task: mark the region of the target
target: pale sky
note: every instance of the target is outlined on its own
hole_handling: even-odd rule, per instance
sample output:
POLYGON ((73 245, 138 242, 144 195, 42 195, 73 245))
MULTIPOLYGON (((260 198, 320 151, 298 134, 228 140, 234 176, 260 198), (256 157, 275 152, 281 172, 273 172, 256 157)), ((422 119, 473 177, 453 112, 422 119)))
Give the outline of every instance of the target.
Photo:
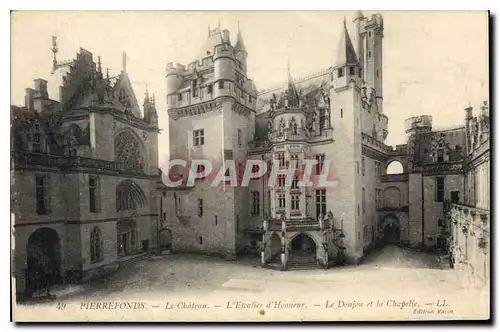
MULTIPOLYGON (((186 64, 194 60, 207 36, 209 26, 216 27, 219 21, 222 29, 229 29, 234 45, 239 21, 248 55, 248 76, 255 81, 258 89, 262 90, 284 80, 288 59, 294 78, 328 67, 333 63, 345 15, 352 38, 351 24, 354 12, 333 11, 253 12, 147 12, 17 12, 12 15, 11 74, 12 104, 24 105, 24 88, 33 86, 33 78, 44 78, 48 80, 50 97, 58 100, 62 69, 54 75, 50 74, 52 64, 51 37, 57 35, 59 49, 58 60, 74 59, 80 46, 93 53, 96 61, 100 54, 103 68, 109 68, 112 76, 121 70, 122 50, 128 54, 127 70, 139 101, 142 106, 146 84, 150 93, 155 93, 162 128, 166 130, 165 71, 166 63, 171 61, 186 64)), ((414 115, 431 114, 435 128, 462 125, 464 116, 463 110, 470 103, 477 108, 489 96, 488 33, 488 12, 438 12, 382 11, 384 22, 383 62, 384 96, 384 112, 389 118, 389 135, 386 143, 392 145, 405 143, 404 119, 414 115)), ((167 135, 161 135, 160 150, 167 151, 167 135)), ((375 12, 363 12, 367 16, 375 12)))

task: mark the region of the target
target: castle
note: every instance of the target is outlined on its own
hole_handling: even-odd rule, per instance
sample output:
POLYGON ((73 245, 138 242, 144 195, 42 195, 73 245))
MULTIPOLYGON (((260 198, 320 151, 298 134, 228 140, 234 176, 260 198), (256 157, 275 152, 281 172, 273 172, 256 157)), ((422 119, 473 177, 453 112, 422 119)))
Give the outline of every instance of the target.
MULTIPOLYGON (((340 32, 337 57, 330 67, 295 81, 289 70, 281 87, 258 92, 247 72, 247 52, 241 31, 237 32, 236 43, 232 45, 229 30, 212 29, 195 62, 185 65, 168 63, 166 73, 170 144, 170 159, 207 159, 220 166, 227 160, 243 161, 247 159, 263 160, 282 168, 275 185, 268 186, 268 178, 251 181, 249 187, 233 187, 211 188, 208 180, 198 180, 193 187, 163 188, 162 221, 169 232, 168 247, 176 251, 191 251, 218 255, 231 259, 239 253, 254 252, 261 256, 261 265, 281 268, 329 266, 339 261, 355 263, 361 260, 365 252, 382 242, 395 242, 414 247, 447 247, 446 202, 464 200, 463 158, 470 149, 466 143, 471 134, 464 126, 440 130, 432 128, 432 116, 423 115, 406 120, 407 143, 393 147, 386 145, 388 118, 383 111, 383 51, 384 23, 380 13, 365 18, 361 12, 356 12, 350 35, 345 20, 340 32), (311 180, 315 183, 324 166, 338 180, 335 187, 300 187, 295 180, 290 187, 283 184, 291 161, 300 163, 314 158, 318 162, 311 180), (400 163, 402 174, 385 174, 390 163, 400 163)), ((481 112, 482 116, 488 113, 487 105, 481 112)))
POLYGON ((357 11, 350 34, 345 21, 341 27, 336 58, 330 67, 296 80, 288 69, 283 86, 259 92, 247 72, 247 50, 240 30, 233 46, 228 30, 211 29, 196 61, 187 65, 168 63, 166 70, 166 111, 157 111, 155 98, 146 94, 141 110, 127 74, 125 56, 121 72, 113 78, 101 68, 100 56, 95 63, 92 53, 82 49, 74 60, 62 63, 56 61, 54 48, 54 69, 66 66, 70 70, 63 78, 59 102, 49 98, 45 79, 35 79, 35 89, 27 88, 24 107, 12 106, 12 223, 15 236, 13 262, 17 292, 29 296, 44 282, 50 284, 84 281, 114 270, 128 261, 151 252, 198 252, 233 259, 240 254, 259 254, 262 266, 281 269, 329 267, 337 263, 358 263, 366 252, 380 244, 391 242, 413 247, 449 249, 455 265, 463 266, 486 279, 489 269, 488 255, 489 219, 489 106, 485 101, 476 117, 471 106, 465 110, 465 125, 446 129, 433 129, 431 116, 412 117, 406 121, 407 143, 392 147, 384 143, 388 135, 388 118, 383 111, 383 17, 379 14, 368 17, 357 11), (217 166, 234 159, 240 168, 247 159, 261 160, 279 169, 276 184, 268 186, 269 175, 250 181, 250 185, 211 187, 209 179, 198 179, 194 186, 167 187, 159 179, 170 171, 158 166, 158 117, 169 115, 170 159, 205 159, 217 166), (300 186, 294 174, 287 173, 290 163, 316 160, 311 180, 313 186, 300 186), (326 171, 334 181, 335 186, 322 186, 317 178, 326 171), (387 174, 386 169, 393 163, 401 164, 400 174, 387 174), (291 187, 284 184, 291 177, 291 187))

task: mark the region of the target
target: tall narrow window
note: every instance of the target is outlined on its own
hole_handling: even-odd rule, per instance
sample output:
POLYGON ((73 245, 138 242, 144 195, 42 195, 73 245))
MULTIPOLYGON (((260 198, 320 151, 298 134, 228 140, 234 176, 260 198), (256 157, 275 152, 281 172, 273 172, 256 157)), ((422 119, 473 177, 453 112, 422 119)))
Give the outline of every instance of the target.
POLYGON ((253 191, 252 194, 252 215, 257 216, 255 215, 259 215, 260 207, 260 193, 257 191, 253 191))
POLYGON ((236 215, 236 232, 238 233, 240 229, 240 220, 239 215, 236 215))
POLYGON ((49 200, 48 181, 48 177, 46 176, 37 176, 36 179, 36 184, 37 214, 41 215, 50 213, 49 212, 49 200))
POLYGON ((295 176, 292 182, 292 184, 291 188, 294 189, 298 189, 298 187, 299 177, 297 176, 295 176))
POLYGON ((197 97, 198 95, 198 84, 197 79, 194 79, 192 85, 192 89, 193 97, 197 97))
POLYGON ((202 129, 200 130, 195 130, 193 133, 193 145, 196 146, 200 146, 204 145, 204 130, 202 129))
POLYGON ((285 187, 286 177, 287 176, 283 174, 279 174, 278 177, 278 187, 285 187))
POLYGON ((237 132, 237 138, 238 144, 241 148, 242 144, 242 134, 241 129, 238 129, 237 132))
POLYGON ((439 202, 443 202, 444 200, 445 185, 444 180, 446 179, 442 177, 438 177, 437 179, 436 177, 436 201, 439 202))
POLYGON ((341 109, 340 112, 341 118, 343 118, 343 109, 341 109))
POLYGON ((220 89, 224 89, 224 81, 220 80, 219 82, 218 80, 218 88, 220 89))
POLYGON ((343 68, 339 68, 337 71, 338 77, 340 78, 344 76, 343 68))
POLYGON ((212 94, 213 92, 213 86, 212 85, 208 85, 207 88, 207 92, 208 94, 212 94))
POLYGON ((443 162, 444 160, 444 150, 442 149, 438 149, 437 152, 437 162, 443 162))
POLYGON ((365 159, 366 158, 362 157, 361 162, 362 175, 364 176, 365 174, 365 159))
POLYGON ((99 199, 99 185, 98 178, 94 176, 89 176, 89 209, 91 213, 96 213, 100 212, 99 199))
POLYGON ((325 159, 325 155, 323 154, 319 155, 316 155, 315 158, 317 162, 316 167, 316 174, 318 174, 318 175, 322 173, 324 161, 325 159))
POLYGON ((326 109, 320 109, 319 122, 319 124, 320 130, 328 128, 327 113, 326 109))
POLYGON ((199 198, 198 201, 198 216, 201 217, 203 216, 203 199, 199 198))
POLYGON ((291 198, 291 210, 294 211, 298 211, 299 209, 299 196, 297 195, 292 195, 291 198))
POLYGON ((219 225, 218 224, 218 217, 219 216, 215 215, 214 220, 215 226, 219 225))
POLYGON ((355 67, 351 67, 353 66, 349 67, 349 75, 355 75, 355 67))
POLYGON ((41 135, 39 133, 35 133, 33 136, 33 152, 41 152, 41 135))
POLYGON ((315 191, 316 197, 316 217, 322 216, 326 215, 326 189, 319 189, 315 191))
POLYGON ((182 101, 183 99, 182 93, 181 92, 178 96, 178 101, 182 101))
POLYGON ((278 197, 278 205, 280 209, 284 209, 286 206, 285 195, 283 194, 279 194, 278 197))
POLYGON ((366 201, 365 192, 365 188, 362 188, 362 203, 363 213, 367 212, 366 211, 366 201))
POLYGON ((96 263, 102 260, 101 236, 101 234, 99 228, 95 227, 91 233, 90 240, 90 249, 91 263, 96 263))
POLYGON ((202 236, 199 236, 199 244, 203 244, 203 240, 202 236))
POLYGON ((279 152, 281 153, 277 153, 277 157, 279 162, 279 166, 282 167, 286 166, 285 165, 285 156, 284 152, 279 152))

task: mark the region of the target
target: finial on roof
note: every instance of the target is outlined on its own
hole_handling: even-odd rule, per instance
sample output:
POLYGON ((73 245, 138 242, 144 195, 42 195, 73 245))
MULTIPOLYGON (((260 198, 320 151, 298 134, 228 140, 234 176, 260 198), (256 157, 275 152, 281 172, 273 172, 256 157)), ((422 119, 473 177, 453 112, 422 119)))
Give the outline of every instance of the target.
POLYGON ((100 55, 99 57, 98 55, 98 73, 101 74, 102 74, 101 59, 100 55))
POLYGON ((126 53, 124 50, 122 53, 122 70, 125 74, 126 73, 127 57, 126 53))
POLYGON ((147 99, 149 96, 148 89, 148 85, 146 84, 145 91, 145 95, 147 99))
POLYGON ((152 99, 152 105, 155 106, 155 95, 153 92, 152 99))
POLYGON ((344 29, 347 29, 346 22, 346 18, 344 15, 343 23, 344 29))
POLYGON ((221 26, 220 21, 220 17, 218 20, 218 27, 220 31, 221 26))
POLYGON ((210 38, 210 23, 208 26, 208 35, 210 38))
POLYGON ((108 81, 110 77, 109 76, 109 68, 106 68, 106 78, 108 81))

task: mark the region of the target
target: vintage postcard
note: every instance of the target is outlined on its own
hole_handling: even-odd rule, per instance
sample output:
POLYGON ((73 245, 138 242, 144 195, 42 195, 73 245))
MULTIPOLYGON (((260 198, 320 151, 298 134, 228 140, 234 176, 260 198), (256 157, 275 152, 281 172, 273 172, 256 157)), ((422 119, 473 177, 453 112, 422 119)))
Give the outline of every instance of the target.
POLYGON ((12 12, 11 101, 11 170, 12 294, 14 322, 128 322, 397 321, 488 320, 490 316, 490 137, 488 12, 358 11, 118 12, 78 11, 12 12))

